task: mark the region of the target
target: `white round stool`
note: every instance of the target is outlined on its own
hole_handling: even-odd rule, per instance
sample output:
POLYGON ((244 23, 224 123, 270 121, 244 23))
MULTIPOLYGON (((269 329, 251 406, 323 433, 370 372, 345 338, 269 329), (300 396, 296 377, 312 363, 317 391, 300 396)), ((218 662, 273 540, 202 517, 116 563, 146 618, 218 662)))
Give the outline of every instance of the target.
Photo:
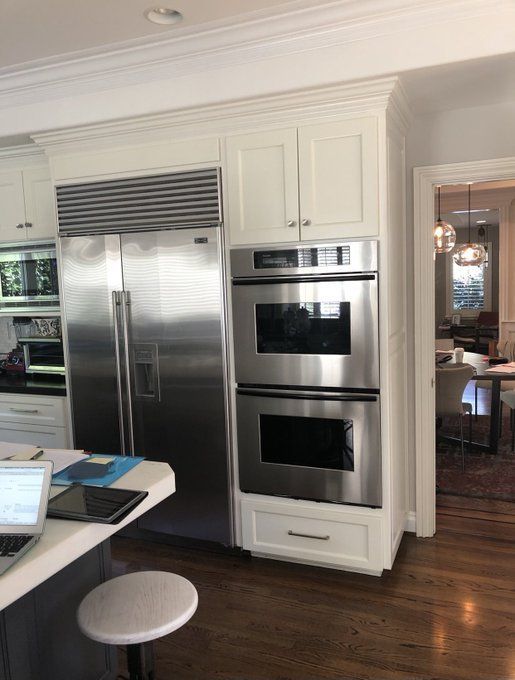
POLYGON ((198 603, 197 589, 186 579, 173 573, 154 571, 145 571, 119 576, 98 586, 83 599, 78 609, 77 618, 80 630, 92 640, 111 645, 127 645, 128 665, 131 680, 155 680, 153 645, 153 640, 168 634, 183 626, 195 613, 198 603))

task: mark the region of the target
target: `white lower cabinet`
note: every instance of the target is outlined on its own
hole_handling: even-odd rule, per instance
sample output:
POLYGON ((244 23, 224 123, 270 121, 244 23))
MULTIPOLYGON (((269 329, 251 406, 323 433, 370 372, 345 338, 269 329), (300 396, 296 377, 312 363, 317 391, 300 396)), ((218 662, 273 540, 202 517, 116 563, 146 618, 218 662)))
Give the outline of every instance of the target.
POLYGON ((66 448, 70 445, 66 423, 66 397, 58 397, 43 395, 0 393, 0 441, 31 444, 38 446, 50 448, 66 448))
POLYGON ((349 570, 376 575, 380 575, 383 569, 382 525, 382 510, 359 508, 248 494, 243 494, 241 502, 243 548, 250 551, 255 555, 349 570))

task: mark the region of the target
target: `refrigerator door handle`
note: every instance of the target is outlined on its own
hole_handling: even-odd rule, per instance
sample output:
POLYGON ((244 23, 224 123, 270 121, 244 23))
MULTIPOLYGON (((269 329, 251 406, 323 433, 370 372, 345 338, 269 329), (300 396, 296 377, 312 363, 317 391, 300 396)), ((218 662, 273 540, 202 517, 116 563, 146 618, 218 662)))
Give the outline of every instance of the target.
POLYGON ((121 372, 120 341, 119 322, 119 309, 121 305, 121 291, 112 290, 112 302, 115 344, 116 377, 117 385, 118 410, 120 437, 120 454, 126 455, 125 436, 125 429, 123 407, 122 377, 121 372))
POLYGON ((130 448, 128 455, 135 456, 133 421, 132 400, 131 371, 130 373, 129 325, 129 312, 131 300, 129 291, 121 291, 122 307, 122 319, 123 325, 124 347, 125 371, 127 403, 128 429, 130 448))

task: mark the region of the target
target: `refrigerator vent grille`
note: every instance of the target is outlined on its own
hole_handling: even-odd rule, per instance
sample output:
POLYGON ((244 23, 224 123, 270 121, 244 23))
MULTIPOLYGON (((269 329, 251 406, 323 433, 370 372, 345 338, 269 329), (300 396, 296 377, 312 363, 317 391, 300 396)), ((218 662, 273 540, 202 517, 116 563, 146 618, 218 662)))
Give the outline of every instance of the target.
POLYGON ((101 181, 56 187, 59 233, 97 233, 171 227, 202 226, 222 222, 219 185, 219 169, 209 169, 196 171, 172 173, 153 176, 101 181))

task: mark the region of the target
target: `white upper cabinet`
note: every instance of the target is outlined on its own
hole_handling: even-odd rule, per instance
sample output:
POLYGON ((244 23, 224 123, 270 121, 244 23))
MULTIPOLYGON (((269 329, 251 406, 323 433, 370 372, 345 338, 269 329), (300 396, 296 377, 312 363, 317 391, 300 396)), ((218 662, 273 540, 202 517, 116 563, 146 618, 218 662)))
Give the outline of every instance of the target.
POLYGON ((22 170, 0 171, 0 242, 12 242, 24 240, 54 239, 56 235, 56 220, 53 188, 49 171, 46 167, 30 167, 22 170))
POLYGON ((23 171, 23 184, 25 204, 26 223, 33 225, 26 229, 26 239, 32 239, 55 238, 57 230, 55 208, 54 192, 49 171, 45 168, 31 168, 23 171))
POLYGON ((228 222, 231 245, 290 242, 301 240, 350 238, 379 235, 378 188, 378 144, 377 119, 373 116, 290 129, 241 135, 226 138, 228 222))
POLYGON ((300 240, 377 236, 379 232, 378 207, 378 155, 377 122, 373 116, 358 119, 299 128, 299 181, 300 203, 300 240))
POLYGON ((25 210, 22 178, 20 171, 12 171, 8 172, 0 172, 0 240, 4 241, 8 240, 15 241, 25 238, 25 210))
POLYGON ((296 128, 276 131, 239 135, 227 138, 226 146, 227 158, 227 197, 231 244, 247 244, 265 242, 269 243, 294 241, 298 240, 298 196, 297 135, 296 128))

